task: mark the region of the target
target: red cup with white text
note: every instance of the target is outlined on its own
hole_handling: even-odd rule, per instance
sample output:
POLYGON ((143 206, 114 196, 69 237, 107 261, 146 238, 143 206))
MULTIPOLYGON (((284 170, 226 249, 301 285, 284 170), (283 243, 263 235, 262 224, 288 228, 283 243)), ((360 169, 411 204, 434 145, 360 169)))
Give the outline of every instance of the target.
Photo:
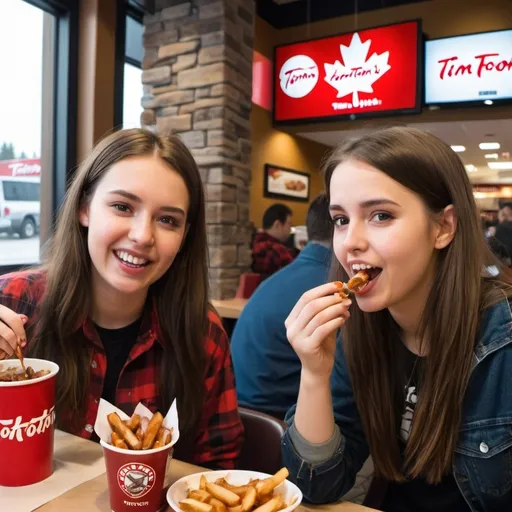
POLYGON ((147 450, 128 450, 116 447, 101 440, 104 454, 110 499, 110 505, 112 512, 120 512, 137 510, 143 512, 157 512, 166 508, 164 487, 164 483, 172 446, 169 444, 159 448, 147 450))
POLYGON ((30 485, 45 480, 53 473, 53 461, 55 406, 55 388, 56 376, 59 370, 58 365, 52 362, 36 359, 24 358, 25 368, 29 367, 35 372, 42 372, 43 376, 28 380, 8 381, 13 373, 18 374, 22 371, 20 361, 12 359, 0 362, 0 485, 9 487, 30 485))

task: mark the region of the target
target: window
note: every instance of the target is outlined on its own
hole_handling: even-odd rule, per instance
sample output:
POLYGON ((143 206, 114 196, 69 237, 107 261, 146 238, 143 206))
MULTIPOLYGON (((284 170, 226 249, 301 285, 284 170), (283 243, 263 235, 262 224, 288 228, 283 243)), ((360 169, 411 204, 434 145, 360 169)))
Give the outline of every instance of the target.
POLYGON ((142 78, 142 69, 125 62, 124 67, 123 103, 123 127, 128 128, 141 127, 140 117, 143 110, 141 104, 141 100, 143 95, 142 78))
POLYGON ((43 175, 52 175, 51 159, 52 147, 43 147, 43 102, 46 98, 53 104, 53 92, 44 89, 50 75, 53 75, 53 60, 55 25, 54 16, 21 0, 8 0, 0 3, 0 47, 10 51, 3 52, 3 69, 11 71, 3 73, 0 82, 0 160, 0 265, 33 264, 40 262, 40 180, 43 175), (23 26, 23 41, 20 41, 19 25, 23 26))
POLYGON ((125 56, 123 86, 123 127, 127 128, 140 127, 140 117, 143 110, 141 103, 143 94, 142 77, 142 61, 144 52, 143 47, 143 24, 130 16, 126 16, 126 25, 125 56))
POLYGON ((40 248, 50 236, 54 215, 63 196, 69 170, 75 166, 76 75, 78 12, 75 0, 1 0, 0 5, 0 47, 7 51, 2 52, 2 77, 0 81, 0 192, 0 274, 29 265, 39 264, 40 248))
POLYGON ((40 184, 36 182, 16 181, 0 181, 0 185, 3 185, 3 195, 5 201, 28 202, 39 202, 40 196, 40 184))

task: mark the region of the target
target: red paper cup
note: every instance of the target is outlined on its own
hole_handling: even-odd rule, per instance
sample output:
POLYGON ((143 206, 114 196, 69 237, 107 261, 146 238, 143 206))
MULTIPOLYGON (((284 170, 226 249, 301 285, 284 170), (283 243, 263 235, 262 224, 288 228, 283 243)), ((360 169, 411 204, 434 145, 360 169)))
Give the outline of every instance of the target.
MULTIPOLYGON (((25 366, 30 366, 36 371, 46 369, 51 370, 49 374, 37 379, 17 382, 0 382, 0 486, 23 486, 39 482, 49 477, 53 471, 53 458, 55 407, 55 385, 56 377, 59 367, 53 362, 36 359, 25 358, 25 366)), ((21 367, 20 361, 15 360, 0 361, 0 372, 12 367, 21 367)))
POLYGON ((134 451, 117 448, 101 440, 105 459, 111 510, 115 512, 131 511, 135 510, 143 512, 158 512, 166 507, 164 488, 164 484, 168 460, 171 448, 170 444, 164 447, 151 450, 134 451))

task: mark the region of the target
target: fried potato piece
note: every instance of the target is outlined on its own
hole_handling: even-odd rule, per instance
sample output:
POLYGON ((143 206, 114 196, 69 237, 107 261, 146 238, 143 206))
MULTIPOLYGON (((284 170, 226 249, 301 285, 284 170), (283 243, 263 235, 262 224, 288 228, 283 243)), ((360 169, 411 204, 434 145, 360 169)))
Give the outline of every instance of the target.
POLYGON ((347 286, 349 289, 355 292, 359 291, 363 286, 369 282, 369 274, 365 271, 360 271, 348 281, 347 286))
POLYGON ((120 438, 120 437, 116 432, 112 432, 111 441, 112 441, 112 445, 118 448, 127 449, 128 449, 128 447, 124 440, 120 438))
POLYGON ((126 422, 127 427, 133 432, 136 432, 139 427, 141 419, 140 415, 136 414, 133 414, 131 418, 126 422))
POLYGON ((213 508, 212 505, 198 501, 193 499, 188 498, 179 502, 180 508, 185 512, 213 512, 213 508))
POLYGON ((147 450, 152 448, 157 436, 159 430, 162 425, 163 421, 163 417, 160 412, 156 412, 150 420, 143 438, 142 445, 142 450, 147 450))
POLYGON ((287 468, 282 468, 274 475, 268 478, 263 480, 256 485, 256 490, 258 493, 258 495, 265 495, 269 494, 279 485, 284 482, 289 475, 289 472, 287 468))
POLYGON ((199 489, 195 490, 192 490, 188 492, 188 498, 194 499, 201 502, 207 502, 209 503, 212 498, 210 494, 207 492, 203 490, 199 489))
POLYGON ((213 507, 215 512, 227 512, 228 510, 225 504, 221 501, 216 498, 212 497, 211 496, 208 502, 213 507))
POLYGON ((230 507, 234 507, 240 504, 240 496, 227 489, 216 484, 207 482, 205 488, 206 491, 214 497, 218 499, 230 507))
POLYGON ((257 496, 256 488, 248 486, 244 496, 243 497, 242 502, 242 506, 243 512, 247 512, 251 511, 254 506, 256 502, 257 496))
POLYGON ((127 444, 130 449, 135 450, 140 450, 142 445, 141 441, 137 438, 135 434, 127 427, 116 412, 113 412, 106 417, 113 432, 114 432, 127 444))

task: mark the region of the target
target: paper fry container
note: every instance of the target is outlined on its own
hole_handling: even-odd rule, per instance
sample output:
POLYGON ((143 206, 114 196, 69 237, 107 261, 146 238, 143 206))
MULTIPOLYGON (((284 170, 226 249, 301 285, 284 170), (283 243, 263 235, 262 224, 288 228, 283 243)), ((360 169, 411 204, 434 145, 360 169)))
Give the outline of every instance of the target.
MULTIPOLYGON (((107 415, 113 412, 117 412, 122 420, 126 420, 130 417, 108 402, 101 399, 96 422, 95 430, 99 437, 104 454, 110 499, 110 504, 112 512, 120 512, 134 509, 144 512, 158 512, 165 507, 164 483, 168 463, 170 459, 172 448, 179 439, 178 418, 175 401, 164 419, 163 426, 169 429, 173 428, 172 442, 163 447, 149 450, 131 450, 121 449, 111 445, 111 429, 107 420, 107 415)), ((143 404, 138 404, 134 413, 151 418, 153 414, 143 404)))
MULTIPOLYGON (((36 371, 48 369, 51 373, 39 378, 25 381, 11 382, 0 382, 0 486, 24 486, 39 482, 49 477, 53 471, 54 424, 55 418, 55 382, 59 367, 54 362, 29 358, 24 358, 25 366, 30 366, 36 371)), ((12 367, 22 367, 18 360, 7 360, 0 363, 0 372, 12 367)))

